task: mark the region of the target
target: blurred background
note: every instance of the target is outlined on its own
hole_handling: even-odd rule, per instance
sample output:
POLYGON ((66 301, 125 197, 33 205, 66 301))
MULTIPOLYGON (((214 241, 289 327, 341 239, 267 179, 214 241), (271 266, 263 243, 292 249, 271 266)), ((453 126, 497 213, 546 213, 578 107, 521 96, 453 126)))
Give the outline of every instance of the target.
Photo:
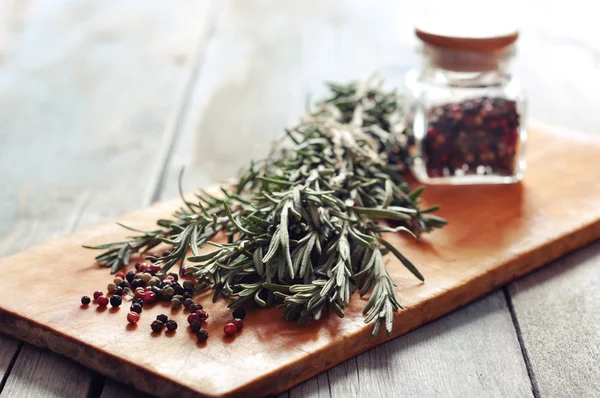
MULTIPOLYGON (((344 81, 366 76, 378 70, 392 82, 400 82, 407 69, 418 66, 417 42, 412 28, 416 17, 427 12, 477 12, 479 18, 516 20, 521 28, 516 69, 529 96, 529 116, 544 122, 595 133, 600 129, 600 25, 589 1, 444 2, 320 0, 152 1, 32 0, 0 0, 0 256, 11 254, 30 245, 111 218, 176 194, 176 174, 186 165, 185 188, 189 190, 233 176, 240 166, 266 153, 272 140, 304 111, 306 98, 319 98, 325 80, 344 81)), ((5 391, 52 391, 61 396, 77 396, 83 390, 101 391, 105 380, 73 363, 0 335, 0 373, 5 391), (61 378, 79 380, 75 387, 61 378), (39 372, 47 376, 32 384, 39 372)), ((470 319, 497 311, 512 329, 507 305, 493 295, 483 304, 467 307, 461 322, 479 328, 481 349, 504 351, 503 338, 515 342, 514 331, 507 335, 470 319)), ((481 391, 493 387, 496 370, 486 367, 486 358, 474 359, 474 372, 482 374, 481 391)), ((564 365, 575 372, 592 369, 593 355, 571 363, 566 355, 564 365)), ((438 368, 445 358, 438 353, 427 359, 432 372, 446 372, 446 381, 453 376, 452 369, 438 368)), ((530 381, 515 376, 512 381, 516 389, 503 392, 531 391, 530 381)), ((416 383, 437 383, 424 374, 413 374, 408 377, 416 383)), ((560 341, 560 331, 556 348, 571 341, 560 341)), ((541 323, 540 328, 561 328, 541 323)), ((474 383, 467 391, 479 391, 474 383)), ((449 348, 448 361, 455 357, 449 348)))

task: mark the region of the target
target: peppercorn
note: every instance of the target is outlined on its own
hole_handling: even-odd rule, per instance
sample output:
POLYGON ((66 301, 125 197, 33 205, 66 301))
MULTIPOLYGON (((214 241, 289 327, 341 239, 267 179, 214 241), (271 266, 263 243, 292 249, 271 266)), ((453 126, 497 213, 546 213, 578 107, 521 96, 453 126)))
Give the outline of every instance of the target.
POLYGON ((120 271, 116 273, 115 276, 116 277, 118 277, 122 279, 125 279, 125 274, 122 272, 120 271))
POLYGON ((233 319, 232 323, 236 326, 237 330, 238 331, 242 330, 243 326, 243 321, 241 319, 237 318, 236 318, 234 319, 233 319))
POLYGON ((200 322, 200 318, 198 314, 194 313, 193 313, 189 315, 187 319, 189 324, 199 323, 200 322))
POLYGON ((121 297, 117 295, 113 295, 110 299, 110 303, 112 307, 118 307, 120 306, 122 302, 122 298, 121 297))
POLYGON ((196 308, 196 311, 201 310, 203 309, 203 305, 199 303, 197 303, 195 304, 196 308))
POLYGON ((185 280, 183 283, 183 288, 188 291, 192 292, 194 290, 195 286, 194 282, 189 280, 185 280))
POLYGON ((184 299, 192 299, 193 295, 192 293, 186 290, 187 291, 184 291, 183 295, 184 299))
POLYGON ((107 288, 107 292, 109 293, 113 293, 115 288, 116 288, 116 285, 113 283, 108 283, 107 288))
POLYGON ((108 305, 109 301, 109 299, 105 296, 99 296, 96 300, 98 305, 102 307, 106 307, 108 305))
POLYGON ((238 318, 242 320, 246 317, 246 311, 244 308, 240 307, 239 307, 235 309, 232 314, 234 318, 238 318))
POLYGON ((169 273, 168 276, 173 277, 171 278, 175 281, 178 281, 179 278, 177 274, 175 273, 169 273))
POLYGON ((183 304, 184 308, 188 309, 189 308, 192 303, 193 305, 193 300, 190 298, 185 298, 183 302, 183 304))
POLYGON ((174 295, 173 297, 174 299, 178 299, 179 301, 183 302, 184 299, 182 295, 174 295))
POLYGON ((118 287, 115 288, 113 292, 114 295, 121 296, 123 295, 124 289, 118 286, 118 287))
POLYGON ((223 330, 225 335, 228 336, 233 336, 237 331, 235 324, 230 322, 230 323, 225 324, 223 330))
POLYGON ((181 285, 177 282, 173 282, 172 285, 177 295, 183 295, 185 291, 181 285))
POLYGON ((123 279, 119 277, 115 277, 113 281, 114 284, 118 286, 119 285, 123 282, 123 279))
POLYGON ((126 277, 127 281, 131 283, 134 279, 135 273, 134 271, 129 271, 128 273, 127 271, 126 277))
POLYGON ((135 264, 135 269, 138 270, 139 270, 140 266, 140 264, 138 263, 135 264))
POLYGON ((170 255, 172 253, 169 251, 165 251, 162 253, 162 257, 165 257, 170 255))
POLYGON ((160 332, 163 328, 165 324, 162 322, 158 320, 156 320, 151 323, 151 328, 153 332, 160 332))
POLYGON ((90 297, 86 296, 82 296, 81 301, 81 302, 83 305, 87 305, 90 304, 91 300, 90 297))
POLYGON ((174 320, 170 320, 166 322, 166 326, 168 330, 169 331, 173 331, 177 329, 178 325, 176 321, 174 320))
POLYGON ((157 320, 163 323, 166 323, 168 321, 168 317, 166 315, 162 314, 161 314, 157 316, 156 319, 157 320))
POLYGON ((161 271, 162 267, 161 265, 157 264, 153 264, 149 266, 149 271, 153 274, 155 274, 161 271))
POLYGON ((160 281, 161 282, 159 278, 155 276, 151 277, 147 284, 147 286, 156 286, 160 285, 160 281))
POLYGON ((145 290, 142 288, 137 288, 134 294, 134 297, 137 298, 141 298, 143 299, 145 294, 145 290))
POLYGON ((151 291, 156 295, 159 296, 161 294, 161 290, 157 287, 156 286, 152 286, 150 290, 151 291))
POLYGON ((190 313, 194 313, 199 310, 199 309, 196 304, 191 304, 188 308, 188 309, 190 313))
POLYGON ((96 300, 101 296, 103 295, 103 292, 101 291, 96 291, 93 293, 93 297, 95 301, 96 300))
POLYGON ((141 278, 146 285, 150 280, 152 277, 152 275, 147 272, 144 272, 141 277, 141 278))
POLYGON ((135 312, 132 311, 127 314, 127 320, 132 324, 136 324, 139 320, 140 316, 139 313, 135 312))
POLYGON ((142 307, 144 306, 144 302, 143 298, 135 298, 132 300, 132 304, 134 303, 138 304, 142 307))
POLYGON ((133 303, 130 307, 130 311, 132 312, 141 313, 143 308, 139 303, 133 303))
POLYGON ((203 342, 207 340, 208 338, 208 332, 205 330, 199 330, 196 334, 196 335, 198 342, 203 342))
POLYGON ((195 333, 199 331, 201 328, 201 323, 197 322, 198 323, 194 323, 190 324, 190 330, 195 333))
POLYGON ((172 309, 176 309, 180 308, 182 304, 180 300, 175 298, 174 297, 171 301, 171 305, 172 309))
POLYGON ((199 310, 195 312, 199 317, 200 321, 202 321, 206 320, 209 316, 209 314, 204 310, 199 310))
POLYGON ((166 286, 162 288, 161 293, 164 298, 169 299, 169 300, 173 298, 174 294, 175 293, 173 288, 169 286, 166 285, 166 286))
POLYGON ((118 286, 124 289, 129 287, 129 283, 126 281, 122 281, 124 282, 121 282, 118 286))
POLYGON ((139 278, 135 278, 131 283, 131 287, 135 289, 139 287, 144 287, 145 284, 143 280, 139 278))
POLYGON ((144 301, 148 303, 153 303, 157 300, 157 296, 154 292, 150 291, 146 291, 144 294, 144 301))

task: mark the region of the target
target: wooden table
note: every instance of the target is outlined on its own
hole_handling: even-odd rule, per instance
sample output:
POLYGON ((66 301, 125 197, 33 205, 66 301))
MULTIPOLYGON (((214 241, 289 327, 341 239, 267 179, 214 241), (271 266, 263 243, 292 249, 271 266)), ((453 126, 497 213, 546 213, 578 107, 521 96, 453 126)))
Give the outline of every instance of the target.
MULTIPOLYGON (((376 69, 396 78, 418 62, 411 25, 416 11, 412 4, 395 1, 304 0, 300 1, 114 1, 0 0, 0 168, 3 188, 0 192, 0 255, 7 255, 34 244, 176 195, 175 178, 182 165, 189 166, 185 179, 188 190, 230 177, 242 165, 266 152, 270 141, 302 112, 307 96, 319 96, 323 80, 344 80, 369 74, 376 69)), ((593 396, 600 393, 600 244, 596 243, 556 262, 445 317, 342 364, 294 388, 282 396, 561 396, 593 396)), ((600 131, 600 26, 584 0, 569 1, 567 9, 581 12, 571 18, 563 2, 528 1, 516 6, 524 21, 517 68, 530 95, 530 115, 540 120, 594 133, 600 131)), ((0 396, 5 397, 130 397, 143 395, 52 353, 0 335, 0 396)))

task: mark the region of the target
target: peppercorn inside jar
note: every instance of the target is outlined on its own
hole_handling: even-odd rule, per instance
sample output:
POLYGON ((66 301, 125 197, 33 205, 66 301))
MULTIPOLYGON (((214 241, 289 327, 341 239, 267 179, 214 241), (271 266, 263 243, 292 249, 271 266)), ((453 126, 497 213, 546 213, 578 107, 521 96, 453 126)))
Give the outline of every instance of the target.
POLYGON ((524 150, 527 133, 525 125, 525 97, 518 81, 510 72, 510 64, 515 52, 514 45, 519 33, 513 29, 502 30, 492 26, 469 28, 472 23, 446 25, 429 20, 417 27, 416 34, 423 42, 423 62, 420 70, 413 70, 408 73, 405 81, 411 103, 410 131, 414 137, 415 146, 410 150, 413 158, 412 171, 420 182, 431 184, 485 184, 514 183, 521 180, 525 169, 524 150))

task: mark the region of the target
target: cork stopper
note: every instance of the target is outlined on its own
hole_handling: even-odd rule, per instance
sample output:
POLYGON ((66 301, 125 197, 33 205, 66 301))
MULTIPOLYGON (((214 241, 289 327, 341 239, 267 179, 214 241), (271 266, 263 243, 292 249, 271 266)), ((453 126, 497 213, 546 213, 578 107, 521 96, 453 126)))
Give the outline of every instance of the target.
POLYGON ((502 22, 496 22, 481 18, 469 18, 461 19, 456 17, 436 18, 429 17, 420 21, 416 26, 415 32, 417 37, 425 43, 425 50, 430 56, 434 63, 445 69, 456 71, 487 71, 495 69, 506 56, 512 54, 513 45, 518 37, 518 30, 515 26, 502 22))
POLYGON ((506 49, 514 43, 518 37, 518 29, 514 26, 510 24, 481 18, 466 18, 462 19, 454 17, 450 18, 430 17, 421 20, 416 26, 415 33, 423 42, 432 46, 449 50, 475 52, 497 52, 506 49))

